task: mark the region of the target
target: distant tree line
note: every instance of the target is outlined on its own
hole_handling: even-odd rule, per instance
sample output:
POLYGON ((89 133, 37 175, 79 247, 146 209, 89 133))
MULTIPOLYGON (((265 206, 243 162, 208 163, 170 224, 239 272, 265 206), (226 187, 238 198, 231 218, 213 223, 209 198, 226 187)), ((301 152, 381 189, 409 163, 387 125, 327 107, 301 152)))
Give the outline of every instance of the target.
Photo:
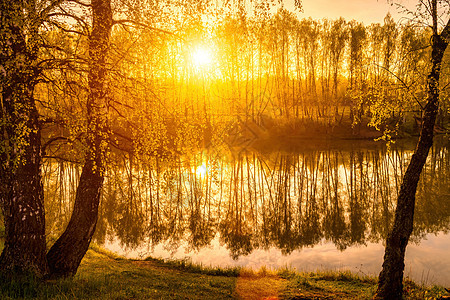
MULTIPOLYGON (((141 38, 141 31, 117 30, 116 35, 126 49, 129 58, 121 60, 117 66, 130 81, 121 101, 131 101, 129 105, 148 99, 152 112, 166 110, 161 117, 166 128, 194 123, 207 129, 212 124, 219 135, 218 124, 246 122, 254 122, 264 130, 276 125, 280 126, 287 125, 287 132, 301 132, 301 126, 305 124, 326 127, 324 131, 339 130, 339 126, 349 124, 357 129, 362 123, 380 129, 397 130, 399 126, 411 133, 417 133, 426 94, 426 72, 430 67, 430 44, 432 32, 429 28, 417 26, 414 22, 398 25, 388 13, 383 24, 365 25, 357 21, 300 19, 292 12, 281 9, 275 14, 253 14, 245 10, 220 14, 212 25, 206 20, 198 20, 191 14, 182 16, 173 23, 160 24, 170 30, 174 30, 177 35, 162 35, 158 33, 141 38), (196 65, 191 56, 197 47, 203 47, 210 50, 213 57, 211 64, 200 67, 196 65)), ((445 85, 441 96, 443 100, 438 115, 438 123, 444 131, 448 121, 447 89, 445 85)), ((443 68, 448 69, 447 59, 443 59, 443 68)), ((448 78, 444 76, 443 81, 447 82, 448 78)))

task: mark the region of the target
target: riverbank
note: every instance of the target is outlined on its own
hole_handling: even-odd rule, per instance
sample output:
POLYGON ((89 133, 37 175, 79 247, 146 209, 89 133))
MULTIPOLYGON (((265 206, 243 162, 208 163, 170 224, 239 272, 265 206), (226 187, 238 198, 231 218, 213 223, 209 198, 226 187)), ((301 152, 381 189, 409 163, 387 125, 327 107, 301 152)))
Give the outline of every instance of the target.
MULTIPOLYGON (((84 258, 76 276, 73 280, 65 280, 51 281, 42 284, 32 281, 17 283, 10 285, 0 285, 0 299, 14 299, 18 298, 33 299, 370 299, 375 291, 376 287, 376 278, 359 276, 346 272, 299 273, 286 269, 275 271, 267 270, 263 268, 257 271, 237 268, 227 269, 209 268, 191 264, 185 261, 166 261, 149 258, 144 260, 129 260, 111 253, 96 246, 92 246, 84 258)), ((406 299, 436 299, 449 295, 444 288, 436 286, 430 287, 421 286, 407 279, 405 283, 406 299)))

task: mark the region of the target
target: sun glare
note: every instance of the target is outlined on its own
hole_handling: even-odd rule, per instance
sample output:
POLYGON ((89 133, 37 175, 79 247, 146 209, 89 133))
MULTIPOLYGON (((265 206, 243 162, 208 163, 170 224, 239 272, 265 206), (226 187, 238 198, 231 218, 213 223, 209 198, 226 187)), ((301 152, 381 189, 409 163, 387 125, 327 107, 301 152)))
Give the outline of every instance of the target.
POLYGON ((196 174, 201 177, 204 177, 206 175, 207 171, 207 169, 205 165, 203 164, 199 166, 198 166, 196 170, 196 174))
POLYGON ((199 68, 204 67, 210 65, 212 61, 212 57, 211 53, 208 49, 201 47, 197 47, 192 54, 192 58, 193 62, 194 65, 199 68))

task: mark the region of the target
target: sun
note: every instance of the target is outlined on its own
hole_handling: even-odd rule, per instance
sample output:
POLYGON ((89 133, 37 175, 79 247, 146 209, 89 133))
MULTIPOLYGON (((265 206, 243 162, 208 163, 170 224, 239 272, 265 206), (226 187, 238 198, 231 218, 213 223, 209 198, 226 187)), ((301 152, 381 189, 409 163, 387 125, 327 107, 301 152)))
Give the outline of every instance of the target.
POLYGON ((203 164, 199 166, 196 169, 196 174, 200 177, 205 177, 207 173, 207 166, 206 168, 205 164, 203 164))
POLYGON ((202 47, 198 47, 193 51, 192 56, 192 61, 194 65, 198 68, 202 68, 207 66, 211 64, 212 62, 212 55, 210 50, 206 48, 202 47))

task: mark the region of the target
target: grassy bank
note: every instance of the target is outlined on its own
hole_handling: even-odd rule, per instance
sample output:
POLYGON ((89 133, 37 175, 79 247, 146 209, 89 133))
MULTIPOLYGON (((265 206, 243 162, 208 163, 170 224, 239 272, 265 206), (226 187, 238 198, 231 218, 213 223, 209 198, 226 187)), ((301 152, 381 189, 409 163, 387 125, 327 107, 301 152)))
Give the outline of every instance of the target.
MULTIPOLYGON (((371 299, 376 287, 376 279, 368 277, 359 277, 353 274, 345 272, 299 273, 288 270, 270 271, 263 268, 258 271, 243 269, 228 269, 208 268, 191 264, 185 261, 166 261, 154 259, 138 260, 129 260, 114 255, 93 245, 84 258, 77 274, 73 280, 62 280, 40 283, 31 279, 9 285, 1 284, 0 299, 26 298, 51 299, 371 299)), ((443 287, 425 287, 417 285, 410 281, 405 281, 406 299, 435 299, 448 294, 443 287)))

